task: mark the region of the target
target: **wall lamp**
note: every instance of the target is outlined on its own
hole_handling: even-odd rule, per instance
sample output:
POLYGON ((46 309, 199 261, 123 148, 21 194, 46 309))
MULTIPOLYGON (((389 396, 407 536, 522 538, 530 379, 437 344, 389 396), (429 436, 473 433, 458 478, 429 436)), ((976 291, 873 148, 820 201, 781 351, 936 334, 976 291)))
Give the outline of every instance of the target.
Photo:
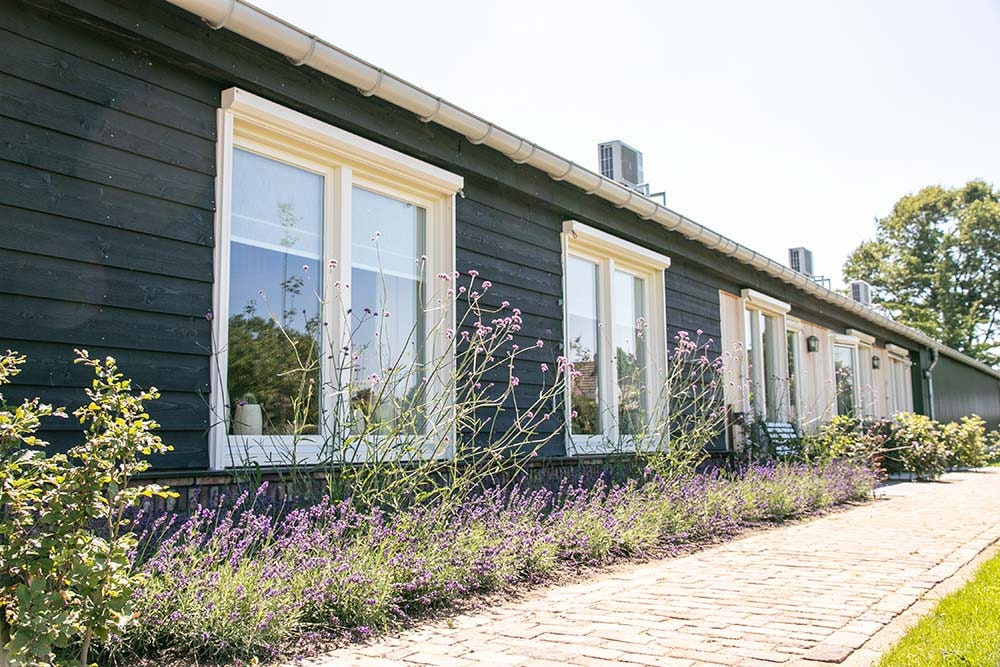
POLYGON ((819 338, 815 336, 808 336, 806 340, 806 346, 808 352, 819 352, 819 338))
POLYGON ((873 356, 872 359, 872 368, 875 369, 879 369, 881 365, 881 361, 879 356, 873 356))

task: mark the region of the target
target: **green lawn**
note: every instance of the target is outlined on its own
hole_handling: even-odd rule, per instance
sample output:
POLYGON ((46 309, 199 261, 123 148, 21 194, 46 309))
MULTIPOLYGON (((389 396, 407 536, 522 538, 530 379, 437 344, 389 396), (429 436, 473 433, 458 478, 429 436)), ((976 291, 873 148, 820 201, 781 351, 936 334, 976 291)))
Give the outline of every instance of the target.
POLYGON ((941 600, 930 614, 920 620, 880 661, 879 667, 916 667, 943 666, 1000 667, 1000 554, 982 565, 973 579, 961 589, 941 600))

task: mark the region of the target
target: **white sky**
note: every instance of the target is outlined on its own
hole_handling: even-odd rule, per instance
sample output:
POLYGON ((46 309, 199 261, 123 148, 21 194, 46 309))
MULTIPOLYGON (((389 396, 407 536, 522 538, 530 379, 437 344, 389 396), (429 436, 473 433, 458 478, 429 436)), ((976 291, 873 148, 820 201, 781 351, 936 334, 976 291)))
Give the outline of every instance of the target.
POLYGON ((880 0, 713 2, 670 0, 661 2, 569 0, 463 0, 328 2, 301 0, 255 0, 263 8, 385 69, 595 171, 597 142, 619 138, 644 152, 645 177, 654 190, 666 190, 668 207, 784 263, 788 247, 804 245, 814 250, 815 271, 839 279, 844 258, 856 245, 874 233, 874 217, 886 215, 899 197, 929 184, 958 185, 976 177, 1000 183, 1000 2, 994 0, 927 1, 880 0))

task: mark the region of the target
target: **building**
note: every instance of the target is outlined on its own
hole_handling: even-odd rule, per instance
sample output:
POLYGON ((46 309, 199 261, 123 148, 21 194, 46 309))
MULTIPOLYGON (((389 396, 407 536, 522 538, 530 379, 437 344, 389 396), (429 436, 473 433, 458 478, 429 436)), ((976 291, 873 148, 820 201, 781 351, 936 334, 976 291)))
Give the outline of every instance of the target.
MULTIPOLYGON (((29 363, 6 398, 38 394, 59 405, 78 402, 89 379, 85 370, 70 363, 74 346, 114 355, 139 384, 159 387, 164 397, 150 409, 175 451, 155 464, 160 471, 219 471, 234 462, 233 439, 251 459, 266 455, 233 425, 224 391, 229 373, 253 377, 261 335, 252 318, 269 308, 307 341, 329 314, 302 296, 333 259, 353 277, 355 294, 374 293, 371 275, 379 262, 393 277, 394 324, 418 319, 412 296, 422 255, 429 275, 474 269, 494 283, 485 300, 514 302, 523 312, 522 345, 541 340, 549 356, 572 353, 570 341, 603 345, 586 327, 615 326, 610 294, 622 284, 618 305, 650 323, 647 352, 654 362, 677 332, 703 330, 717 353, 741 346, 751 359, 737 370, 754 388, 752 402, 732 391, 726 398, 732 413, 754 411, 772 421, 806 420, 846 409, 879 416, 910 409, 948 420, 976 411, 995 428, 1000 422, 1000 374, 696 223, 634 190, 573 163, 237 0, 181 0, 126 3, 109 0, 17 0, 0 12, 0 135, 0 202, 4 231, 0 238, 0 344, 28 355, 29 363), (375 232, 374 218, 384 233, 384 259, 360 241, 375 232), (832 381, 838 370, 856 379, 845 389, 832 381), (793 390, 785 390, 772 379, 791 377, 793 390)), ((566 435, 559 416, 541 455, 558 458, 586 452, 578 433, 566 435)), ((613 353, 578 358, 594 392, 613 375, 613 353)), ((77 437, 74 423, 51 424, 43 435, 58 448, 77 437)), ((527 372, 518 391, 530 393, 539 380, 527 372)), ((292 409, 274 394, 268 398, 271 412, 292 409)), ((261 390, 250 384, 237 393, 244 398, 261 390)))

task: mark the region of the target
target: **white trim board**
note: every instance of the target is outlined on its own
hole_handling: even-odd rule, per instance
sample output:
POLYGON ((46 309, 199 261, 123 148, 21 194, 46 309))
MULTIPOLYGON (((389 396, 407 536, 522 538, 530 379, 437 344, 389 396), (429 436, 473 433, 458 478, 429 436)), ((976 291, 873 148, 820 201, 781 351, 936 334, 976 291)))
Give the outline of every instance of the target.
POLYGON ((743 289, 740 296, 753 308, 777 315, 784 315, 788 313, 791 308, 790 304, 779 300, 766 294, 750 289, 743 289))

